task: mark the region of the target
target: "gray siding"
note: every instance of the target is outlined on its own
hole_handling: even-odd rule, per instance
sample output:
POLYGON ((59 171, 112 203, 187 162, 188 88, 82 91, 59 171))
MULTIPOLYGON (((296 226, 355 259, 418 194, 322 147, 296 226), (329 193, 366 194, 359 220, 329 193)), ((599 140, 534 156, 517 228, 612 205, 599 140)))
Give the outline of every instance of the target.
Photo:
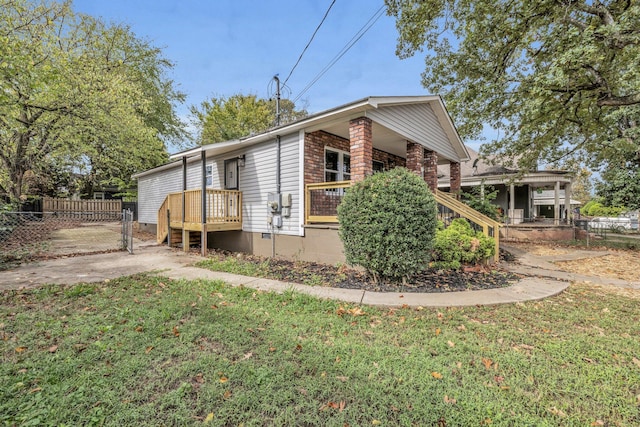
MULTIPOLYGON (((268 212, 267 207, 268 192, 276 192, 276 144, 274 140, 207 159, 207 164, 213 166, 213 183, 209 188, 224 189, 224 161, 245 154, 245 166, 239 168, 239 189, 243 194, 243 231, 266 233, 270 231, 267 221, 268 212)), ((297 132, 281 138, 281 192, 292 194, 291 218, 283 218, 283 227, 276 232, 281 234, 302 235, 302 215, 299 162, 300 150, 299 135, 297 132)), ((139 222, 157 224, 157 211, 168 193, 182 191, 182 168, 179 161, 176 167, 138 178, 139 222)), ((201 187, 201 164, 199 159, 188 163, 187 170, 187 189, 196 189, 201 187)))
MULTIPOLYGON (((224 188, 224 160, 234 158, 245 154, 245 166, 239 168, 239 189, 243 195, 243 231, 268 233, 270 229, 267 223, 268 211, 267 207, 268 193, 276 191, 276 144, 275 139, 246 149, 231 152, 214 159, 214 188, 224 188)), ((299 187, 300 174, 298 170, 299 162, 299 149, 298 132, 281 138, 281 193, 292 193, 292 206, 290 218, 283 218, 283 226, 277 233, 292 235, 301 235, 301 213, 299 187)))
POLYGON ((405 136, 408 140, 419 143, 445 157, 452 160, 456 160, 460 157, 454 150, 444 130, 440 124, 432 108, 427 104, 416 104, 414 105, 400 105, 381 108, 377 110, 372 110, 367 112, 367 116, 384 126, 400 134, 405 136))
POLYGON ((178 166, 171 169, 158 172, 154 174, 144 176, 138 179, 138 221, 142 223, 157 224, 157 218, 158 210, 165 199, 167 194, 173 192, 181 191, 182 185, 182 170, 178 162, 178 166))

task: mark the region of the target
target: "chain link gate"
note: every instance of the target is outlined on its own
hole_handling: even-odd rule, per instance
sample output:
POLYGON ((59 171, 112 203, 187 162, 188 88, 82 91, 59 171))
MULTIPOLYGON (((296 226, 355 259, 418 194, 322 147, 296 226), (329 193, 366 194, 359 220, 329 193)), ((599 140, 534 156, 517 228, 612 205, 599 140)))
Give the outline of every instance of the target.
POLYGON ((122 211, 122 248, 127 250, 131 254, 133 254, 133 229, 134 215, 132 211, 128 209, 122 211))

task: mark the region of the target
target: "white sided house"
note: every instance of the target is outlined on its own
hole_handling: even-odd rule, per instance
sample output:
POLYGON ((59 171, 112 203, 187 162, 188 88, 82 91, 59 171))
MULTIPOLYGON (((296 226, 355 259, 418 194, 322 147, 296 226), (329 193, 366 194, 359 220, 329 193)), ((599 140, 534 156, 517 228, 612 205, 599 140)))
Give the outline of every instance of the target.
MULTIPOLYGON (((135 175, 138 181, 138 220, 142 228, 157 233, 158 241, 185 247, 197 242, 203 248, 217 248, 268 256, 280 256, 296 259, 332 263, 344 260, 343 249, 337 233, 336 209, 347 187, 373 173, 402 165, 423 177, 428 185, 447 206, 458 203, 454 198, 438 193, 437 165, 446 165, 450 172, 450 189, 453 194, 460 188, 460 163, 469 159, 468 151, 460 139, 440 96, 391 97, 366 98, 242 139, 203 146, 171 155, 173 162, 135 175)), ((498 234, 494 224, 490 224, 491 233, 498 234)))

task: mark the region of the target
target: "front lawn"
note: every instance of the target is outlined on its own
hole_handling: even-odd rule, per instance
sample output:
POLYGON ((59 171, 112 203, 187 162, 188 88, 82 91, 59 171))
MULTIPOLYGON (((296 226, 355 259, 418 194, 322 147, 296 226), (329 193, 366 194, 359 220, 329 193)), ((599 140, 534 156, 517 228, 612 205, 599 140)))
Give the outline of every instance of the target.
POLYGON ((640 315, 638 291, 619 292, 577 284, 559 296, 542 301, 493 307, 445 309, 382 309, 325 301, 294 293, 275 295, 209 281, 177 281, 141 275, 105 283, 0 292, 0 425, 291 425, 370 426, 374 425, 509 426, 517 425, 554 426, 640 426, 640 315))

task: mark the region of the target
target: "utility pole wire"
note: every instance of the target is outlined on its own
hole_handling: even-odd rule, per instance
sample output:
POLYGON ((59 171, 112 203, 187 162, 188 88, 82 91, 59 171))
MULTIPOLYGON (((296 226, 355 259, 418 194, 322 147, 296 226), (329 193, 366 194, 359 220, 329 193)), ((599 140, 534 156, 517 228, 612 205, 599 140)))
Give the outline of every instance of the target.
POLYGON ((385 4, 379 8, 363 26, 331 61, 328 65, 324 67, 321 71, 298 95, 293 101, 294 103, 299 99, 323 76, 337 61, 341 59, 354 44, 361 39, 364 34, 373 26, 382 15, 385 8, 385 4))
POLYGON ((333 0, 331 4, 330 4, 321 21, 316 28, 307 44, 304 48, 298 59, 286 78, 282 84, 284 86, 287 82, 298 65, 302 58, 304 54, 310 45, 319 29, 323 24, 329 13, 334 4, 335 4, 336 0, 333 0))

